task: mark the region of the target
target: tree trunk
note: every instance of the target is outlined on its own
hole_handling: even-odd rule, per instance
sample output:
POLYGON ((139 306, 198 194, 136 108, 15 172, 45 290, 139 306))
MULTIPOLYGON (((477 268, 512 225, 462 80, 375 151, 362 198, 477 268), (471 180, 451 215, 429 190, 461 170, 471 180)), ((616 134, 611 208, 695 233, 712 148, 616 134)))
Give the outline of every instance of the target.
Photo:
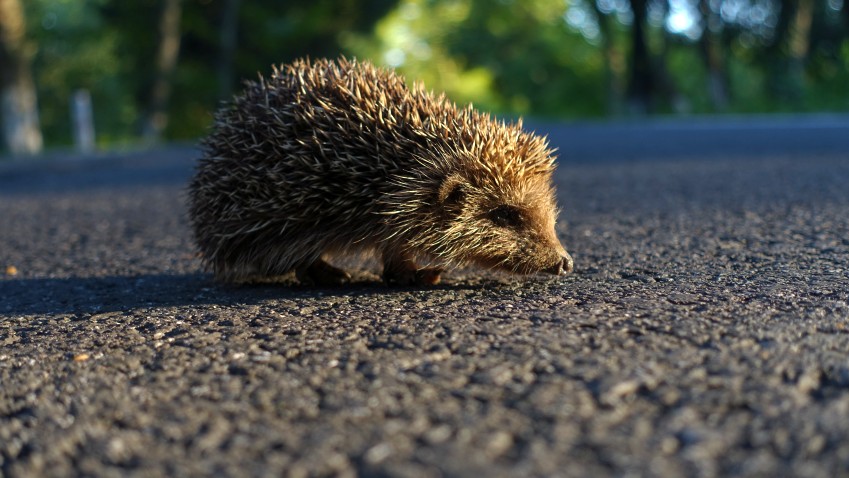
POLYGON ((845 0, 843 1, 842 10, 842 15, 844 26, 848 31, 849 29, 849 1, 845 0))
POLYGON ((624 62, 620 53, 615 46, 613 35, 611 30, 608 16, 603 13, 599 7, 597 1, 592 1, 593 8, 599 28, 602 42, 602 49, 605 62, 605 80, 606 100, 608 113, 614 116, 618 116, 622 114, 622 96, 625 72, 624 71, 624 62))
POLYGON ((219 91, 219 100, 223 101, 229 99, 232 94, 233 88, 233 61, 234 55, 237 45, 238 23, 238 17, 240 6, 240 0, 226 0, 222 14, 220 30, 220 53, 217 70, 219 91))
POLYGON ((637 115, 645 115, 651 111, 654 91, 654 81, 649 51, 646 36, 647 0, 629 0, 633 15, 633 22, 631 32, 631 38, 632 48, 631 53, 630 76, 627 95, 629 113, 637 115))
POLYGON ((811 29, 813 21, 814 7, 814 0, 799 0, 790 31, 789 45, 789 49, 791 56, 792 66, 794 74, 803 74, 804 65, 809 55, 811 29))
MULTIPOLYGON (((690 100, 680 92, 674 77, 667 67, 667 61, 671 40, 671 34, 665 27, 661 32, 662 38, 661 47, 654 55, 650 55, 652 78, 652 106, 656 107, 659 102, 666 107, 670 107, 675 114, 686 114, 692 112, 692 105, 690 100)), ((661 17, 666 18, 671 7, 668 0, 659 4, 661 9, 661 17)))
POLYGON ((176 68, 181 38, 181 30, 180 26, 182 10, 181 0, 164 0, 163 10, 160 19, 160 40, 156 63, 156 71, 147 116, 142 130, 144 141, 149 142, 158 142, 167 126, 168 118, 168 104, 172 89, 173 75, 176 68))
POLYGON ((768 93, 772 100, 780 104, 786 99, 794 97, 796 93, 788 74, 788 63, 786 51, 795 9, 795 0, 779 0, 774 3, 779 10, 778 17, 769 42, 765 47, 764 52, 759 58, 765 66, 764 70, 767 74, 765 84, 768 93))
POLYGON ((711 20, 714 15, 708 0, 699 0, 699 9, 702 17, 703 27, 702 35, 699 41, 699 47, 702 58, 707 70, 708 91, 711 102, 712 109, 717 112, 726 111, 729 105, 728 79, 723 56, 721 42, 710 28, 711 20))
POLYGON ((17 155, 28 155, 40 153, 42 146, 42 137, 39 124, 35 86, 32 75, 31 64, 34 48, 25 42, 25 20, 20 0, 0 0, 0 116, 3 126, 3 139, 11 153, 17 155))

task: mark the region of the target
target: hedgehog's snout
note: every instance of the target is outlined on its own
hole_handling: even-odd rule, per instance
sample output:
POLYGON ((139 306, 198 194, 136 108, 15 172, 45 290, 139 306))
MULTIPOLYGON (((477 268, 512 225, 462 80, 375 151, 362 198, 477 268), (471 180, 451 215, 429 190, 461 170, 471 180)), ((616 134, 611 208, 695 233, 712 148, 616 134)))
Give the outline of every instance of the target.
POLYGON ((574 264, 573 260, 569 254, 564 252, 558 261, 551 267, 545 270, 544 272, 556 275, 564 275, 570 273, 573 269, 574 264))

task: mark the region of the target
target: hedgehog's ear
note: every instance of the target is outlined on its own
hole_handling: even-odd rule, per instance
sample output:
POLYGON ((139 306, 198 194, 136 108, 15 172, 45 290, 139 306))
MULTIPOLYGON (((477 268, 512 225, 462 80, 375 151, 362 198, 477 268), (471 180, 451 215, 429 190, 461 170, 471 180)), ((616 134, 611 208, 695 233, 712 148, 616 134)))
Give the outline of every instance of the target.
POLYGON ((438 193, 438 203, 444 207, 448 207, 462 204, 466 195, 466 186, 465 182, 461 176, 457 174, 452 174, 445 178, 439 188, 438 193))

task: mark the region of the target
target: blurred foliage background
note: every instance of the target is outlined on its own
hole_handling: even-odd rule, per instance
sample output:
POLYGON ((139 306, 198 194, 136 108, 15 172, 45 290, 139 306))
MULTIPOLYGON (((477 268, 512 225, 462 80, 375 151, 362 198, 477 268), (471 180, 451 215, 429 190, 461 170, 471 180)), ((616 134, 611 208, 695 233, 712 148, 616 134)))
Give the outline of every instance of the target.
POLYGON ((421 79, 429 89, 447 92, 452 99, 503 115, 548 118, 574 118, 671 114, 849 111, 849 0, 313 0, 309 2, 261 0, 0 0, 0 79, 3 89, 4 138, 7 152, 34 152, 41 147, 14 147, 14 134, 37 127, 47 147, 73 144, 69 101, 76 90, 90 91, 98 146, 195 138, 204 133, 218 104, 239 90, 240 82, 270 71, 270 65, 304 56, 319 57, 354 56, 398 69, 410 80, 421 79), (27 83, 34 93, 37 117, 25 121, 27 83))

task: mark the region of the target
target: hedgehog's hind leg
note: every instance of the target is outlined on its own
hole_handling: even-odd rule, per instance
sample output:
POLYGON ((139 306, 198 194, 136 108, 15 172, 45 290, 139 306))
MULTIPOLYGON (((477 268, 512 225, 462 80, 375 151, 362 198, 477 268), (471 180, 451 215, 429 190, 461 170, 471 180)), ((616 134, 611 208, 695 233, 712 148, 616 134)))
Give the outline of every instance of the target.
POLYGON ((390 285, 434 285, 439 283, 444 269, 440 268, 419 268, 412 257, 407 255, 386 255, 384 259, 383 280, 390 285))
POLYGON ((327 286, 347 284, 351 279, 350 274, 345 271, 330 264, 322 258, 318 258, 314 262, 295 268, 296 277, 301 284, 327 286))

